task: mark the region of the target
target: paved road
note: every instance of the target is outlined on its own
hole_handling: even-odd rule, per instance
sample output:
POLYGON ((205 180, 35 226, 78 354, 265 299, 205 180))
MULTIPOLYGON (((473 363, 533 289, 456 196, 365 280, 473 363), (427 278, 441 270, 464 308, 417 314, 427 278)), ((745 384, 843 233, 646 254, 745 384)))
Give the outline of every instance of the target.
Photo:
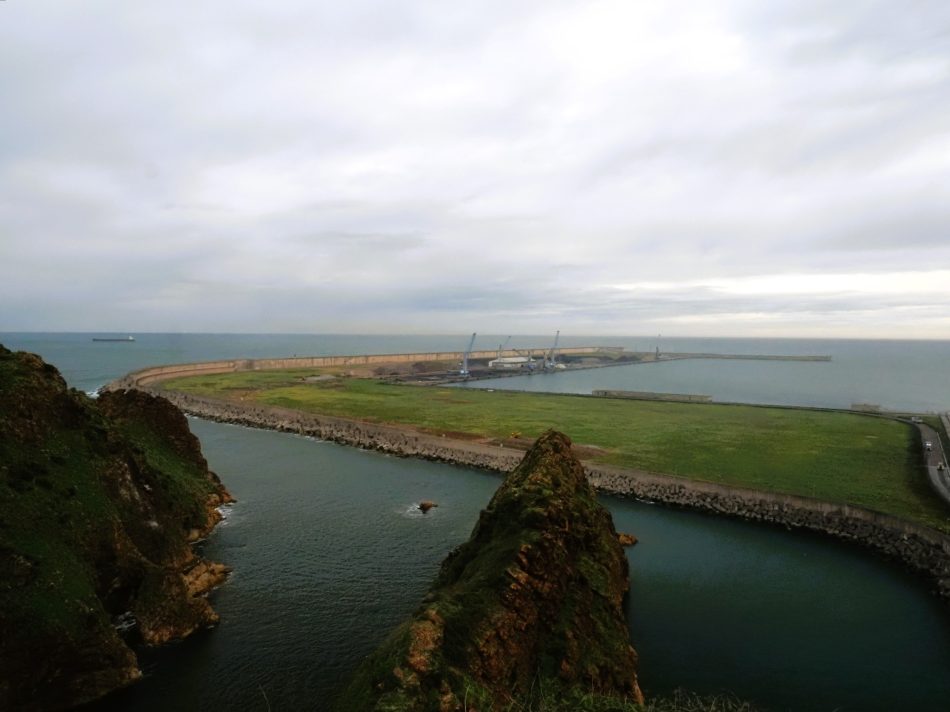
MULTIPOLYGON (((947 468, 947 461, 939 435, 932 427, 922 424, 918 424, 923 440, 932 442, 932 451, 924 451, 926 467, 931 484, 938 494, 950 505, 950 472, 947 468), (938 464, 944 463, 944 470, 938 470, 938 464)), ((948 416, 945 414, 941 416, 946 427, 948 416)))

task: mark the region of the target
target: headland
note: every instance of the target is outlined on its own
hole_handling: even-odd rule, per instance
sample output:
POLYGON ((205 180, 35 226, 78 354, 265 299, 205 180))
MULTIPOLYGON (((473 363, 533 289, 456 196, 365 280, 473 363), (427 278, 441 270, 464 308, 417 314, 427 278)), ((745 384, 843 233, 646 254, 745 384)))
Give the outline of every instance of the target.
POLYGON ((0 346, 0 709, 36 710, 65 709, 97 698, 143 676, 134 651, 122 631, 147 645, 160 645, 184 638, 219 621, 204 595, 227 578, 228 567, 199 557, 191 545, 207 535, 222 518, 217 507, 233 500, 208 466, 182 412, 163 399, 141 391, 111 392, 96 400, 68 387, 56 369, 32 354, 11 352, 0 346))

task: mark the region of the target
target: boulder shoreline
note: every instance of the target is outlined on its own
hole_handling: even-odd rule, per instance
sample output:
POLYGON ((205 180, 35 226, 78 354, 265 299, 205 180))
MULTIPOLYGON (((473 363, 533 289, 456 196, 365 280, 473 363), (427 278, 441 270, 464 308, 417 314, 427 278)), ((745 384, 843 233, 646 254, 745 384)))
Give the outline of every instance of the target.
MULTIPOLYGON (((798 529, 805 529, 862 545, 899 562, 930 580, 937 595, 950 604, 950 536, 939 531, 867 509, 788 494, 764 492, 639 470, 596 464, 589 461, 582 463, 591 482, 599 492, 798 529)), ((423 432, 410 427, 353 420, 277 407, 218 400, 154 388, 154 393, 162 395, 186 413, 207 420, 292 433, 403 457, 413 457, 505 473, 513 470, 525 453, 520 449, 464 440, 423 432)))
POLYGON ((143 677, 134 645, 156 646, 183 639, 220 621, 205 595, 226 579, 229 567, 205 559, 191 544, 209 534, 222 517, 219 507, 234 500, 210 469, 183 413, 172 403, 143 391, 112 391, 95 400, 68 386, 58 370, 34 354, 10 351, 0 345, 0 710, 61 710, 88 703, 143 677), (119 633, 136 627, 134 642, 119 633))

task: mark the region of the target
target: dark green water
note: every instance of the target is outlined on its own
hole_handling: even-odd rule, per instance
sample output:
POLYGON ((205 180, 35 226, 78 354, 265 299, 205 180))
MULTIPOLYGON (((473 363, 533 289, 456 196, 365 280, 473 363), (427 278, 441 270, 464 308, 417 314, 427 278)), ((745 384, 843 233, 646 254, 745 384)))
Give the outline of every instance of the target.
MULTIPOLYGON (((234 567, 232 579, 212 596, 222 625, 183 643, 143 654, 147 679, 93 707, 97 710, 319 710, 348 673, 419 601, 446 553, 465 538, 499 481, 495 476, 467 469, 389 457, 287 435, 192 421, 208 460, 240 502, 205 545, 207 556, 234 567), (424 517, 410 510, 423 497, 441 504, 424 517)), ((642 543, 629 551, 633 588, 628 607, 632 635, 641 657, 641 682, 648 696, 681 687, 700 692, 728 690, 775 710, 950 710, 950 610, 928 594, 926 584, 866 551, 815 536, 621 500, 606 500, 620 529, 636 534, 642 543)), ((710 393, 720 399, 836 406, 860 400, 923 410, 950 407, 950 342, 868 342, 699 339, 663 341, 667 349, 748 353, 833 353, 831 364, 699 361, 616 368, 504 381, 506 386, 568 391, 606 387, 710 393)), ((70 385, 89 391, 133 369, 156 364, 227 358, 463 349, 467 337, 376 336, 144 334, 129 344, 92 342, 89 334, 2 334, 0 341, 10 348, 34 351, 61 369, 70 385)), ((562 339, 563 345, 601 343, 652 349, 643 339, 562 339)), ((495 337, 475 346, 493 348, 504 339, 495 337)), ((517 346, 542 345, 544 340, 523 338, 517 346)))
MULTIPOLYGON (((493 475, 447 465, 395 458, 293 436, 192 420, 209 460, 240 501, 204 548, 208 557, 234 566, 234 576, 212 599, 223 620, 217 629, 149 655, 146 681, 96 706, 109 710, 321 709, 340 682, 391 628, 415 608, 446 552, 467 538, 478 514, 500 481, 493 475), (441 505, 423 517, 410 509, 422 497, 441 505)), ((667 692, 678 686, 702 692, 729 690, 777 710, 944 710, 950 695, 950 614, 917 579, 859 549, 817 537, 622 500, 607 499, 619 529, 637 534, 641 543, 629 551, 633 588, 628 607, 632 635, 641 657, 642 684, 647 695, 667 692)))

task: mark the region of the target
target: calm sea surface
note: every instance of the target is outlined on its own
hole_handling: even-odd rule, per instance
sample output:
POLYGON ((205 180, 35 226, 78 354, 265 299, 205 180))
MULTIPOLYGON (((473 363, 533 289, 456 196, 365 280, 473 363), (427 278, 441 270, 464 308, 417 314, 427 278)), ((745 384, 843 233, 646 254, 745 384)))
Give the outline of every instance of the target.
MULTIPOLYGON (((950 341, 879 341, 762 339, 663 339, 658 343, 662 351, 748 354, 831 355, 832 362, 798 362, 687 360, 478 381, 473 387, 587 393, 600 388, 614 389, 708 394, 716 400, 848 408, 852 403, 873 403, 889 408, 922 411, 950 410, 950 341)), ((88 392, 129 371, 151 365, 235 358, 465 350, 469 338, 462 336, 426 336, 137 334, 133 343, 92 342, 90 334, 38 334, 0 333, 0 342, 11 348, 33 351, 51 359, 66 375, 72 385, 88 392)), ((656 338, 562 337, 560 341, 561 346, 584 345, 622 346, 631 350, 655 350, 656 338)), ((509 344, 514 348, 545 347, 551 337, 515 336, 509 344)), ((475 349, 497 349, 508 337, 488 335, 478 337, 475 349)))
MULTIPOLYGON (((233 566, 234 575, 212 598, 222 625, 183 643, 143 653, 147 679, 93 707, 97 710, 320 710, 346 675, 419 601, 447 551, 466 538, 500 479, 471 469, 391 457, 290 435, 191 420, 209 461, 239 501, 203 548, 206 556, 233 566), (424 497, 441 505, 423 517, 411 507, 424 497)), ((950 612, 916 578, 858 548, 815 536, 607 497, 618 529, 637 534, 641 543, 628 551, 633 579, 628 611, 632 636, 641 657, 641 680, 648 696, 681 687, 701 692, 728 690, 775 710, 945 710, 950 694, 950 612)), ((138 335, 132 344, 93 344, 88 335, 0 335, 0 344, 36 352, 59 367, 72 385, 88 391, 134 368, 159 363, 245 356, 460 349, 466 340, 458 337, 419 337, 138 335)), ((718 350, 706 339, 675 349, 758 352, 833 353, 833 364, 765 364, 786 367, 785 394, 797 393, 787 372, 806 367, 821 369, 852 358, 852 368, 878 369, 875 381, 901 380, 906 387, 892 389, 880 382, 855 399, 846 389, 835 396, 923 410, 947 407, 946 384, 912 391, 919 368, 946 375, 946 344, 883 342, 884 354, 867 355, 880 344, 856 346, 854 342, 723 342, 718 350)), ((742 400, 707 386, 694 391, 675 378, 671 390, 711 393, 722 400, 742 400)), ((587 373, 647 372, 681 364, 607 368, 587 373)), ((708 373, 699 385, 721 381, 723 362, 704 361, 708 373)), ((785 403, 767 389, 750 393, 748 400, 785 403)), ((524 379, 535 384, 578 374, 524 379)), ((630 340, 626 345, 644 349, 650 344, 630 340)))
MULTIPOLYGON (((831 355, 831 362, 799 362, 691 359, 565 372, 545 373, 475 382, 468 387, 509 389, 589 394, 594 389, 609 389, 710 395, 717 401, 848 408, 855 403, 871 403, 887 408, 927 412, 950 410, 950 341, 894 341, 722 339, 665 339, 660 342, 661 350, 673 352, 785 355, 831 355)), ((619 345, 642 350, 653 350, 657 343, 631 339, 619 345)))

